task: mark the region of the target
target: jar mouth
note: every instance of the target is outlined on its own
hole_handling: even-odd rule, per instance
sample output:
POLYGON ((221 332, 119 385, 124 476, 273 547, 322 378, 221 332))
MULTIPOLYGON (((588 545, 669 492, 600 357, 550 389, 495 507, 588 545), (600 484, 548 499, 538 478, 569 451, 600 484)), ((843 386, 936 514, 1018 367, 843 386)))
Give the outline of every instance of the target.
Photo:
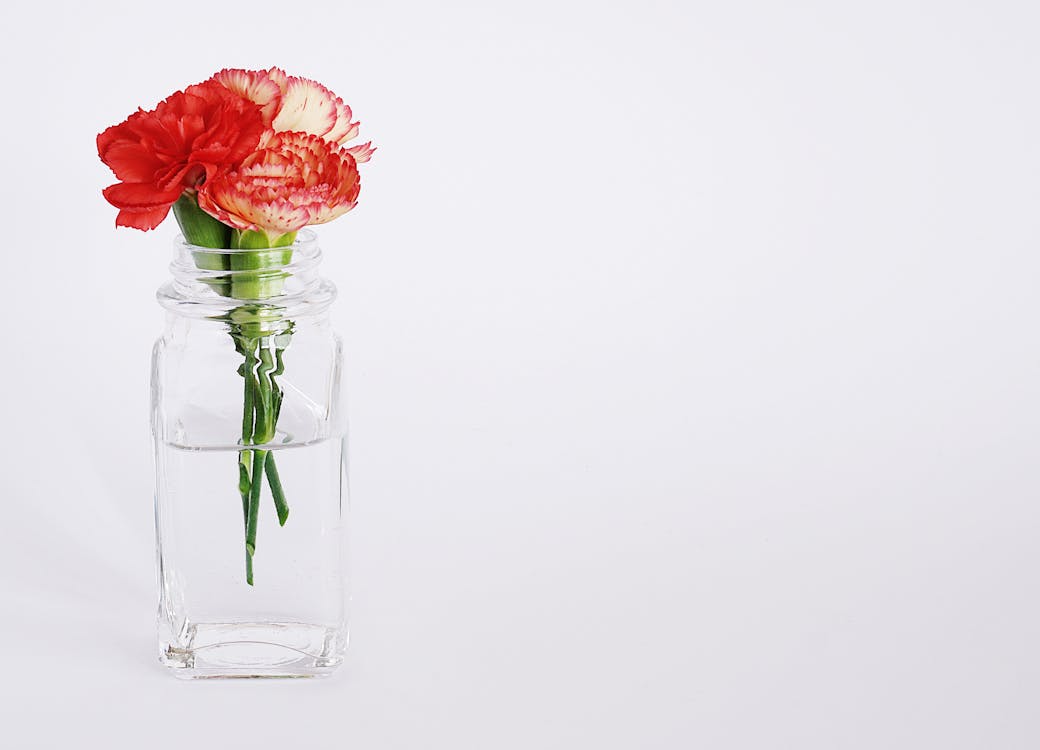
POLYGON ((279 248, 215 248, 193 245, 187 242, 182 234, 178 234, 175 238, 175 250, 179 251, 183 249, 188 252, 202 251, 207 253, 233 255, 238 255, 277 250, 293 249, 298 250, 305 249, 312 246, 316 247, 317 235, 314 231, 305 228, 298 231, 295 241, 290 245, 279 248))
POLYGON ((180 234, 174 240, 174 259, 169 266, 173 279, 159 290, 158 299, 164 307, 182 312, 187 309, 196 310, 204 317, 217 317, 236 307, 247 304, 283 309, 331 295, 328 302, 335 296, 334 287, 317 274, 322 257, 315 232, 305 229, 300 231, 294 244, 275 248, 210 248, 190 244, 180 234))

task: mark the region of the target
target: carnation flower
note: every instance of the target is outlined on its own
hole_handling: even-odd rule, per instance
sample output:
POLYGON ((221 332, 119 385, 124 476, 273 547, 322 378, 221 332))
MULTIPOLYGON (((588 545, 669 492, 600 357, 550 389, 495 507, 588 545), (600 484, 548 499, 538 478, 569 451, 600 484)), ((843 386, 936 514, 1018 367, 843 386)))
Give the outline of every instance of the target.
POLYGON ((277 132, 302 132, 316 135, 329 142, 344 147, 359 163, 368 161, 375 149, 370 142, 350 147, 344 145, 358 136, 360 123, 351 121, 352 112, 342 99, 318 82, 301 77, 289 76, 279 68, 272 68, 266 71, 252 71, 237 69, 224 69, 210 79, 262 107, 265 125, 277 132))
POLYGON ((256 148, 265 128, 261 108, 250 99, 234 95, 225 86, 209 81, 173 94, 151 111, 139 110, 122 123, 107 129, 97 137, 98 155, 120 181, 104 190, 104 197, 119 210, 115 224, 146 230, 154 228, 166 217, 172 205, 184 192, 236 166, 256 148))
POLYGON ((263 232, 271 241, 308 225, 329 222, 356 206, 360 186, 360 180, 355 159, 351 154, 314 134, 299 132, 276 132, 266 131, 257 151, 247 157, 239 168, 207 180, 198 191, 198 206, 220 222, 240 230, 263 232))

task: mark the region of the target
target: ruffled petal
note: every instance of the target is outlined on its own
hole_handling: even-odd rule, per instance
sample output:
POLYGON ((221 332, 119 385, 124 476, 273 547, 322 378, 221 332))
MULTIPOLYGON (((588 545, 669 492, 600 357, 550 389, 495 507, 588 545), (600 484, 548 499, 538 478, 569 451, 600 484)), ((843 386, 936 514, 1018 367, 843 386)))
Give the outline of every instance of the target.
POLYGON ((117 208, 124 209, 150 209, 162 206, 171 206, 180 196, 182 190, 179 186, 169 191, 157 191, 153 185, 145 183, 116 183, 104 189, 103 194, 107 201, 117 208))
POLYGON ((367 142, 367 143, 346 148, 345 150, 352 155, 357 163, 361 163, 368 162, 376 149, 376 147, 372 146, 372 141, 367 142))
POLYGON ((238 69, 224 69, 213 76, 213 79, 225 86, 228 90, 253 102, 260 107, 265 125, 270 125, 279 109, 281 104, 282 92, 280 85, 265 71, 253 71, 238 69))
POLYGON ((288 81, 282 100, 281 107, 271 126, 277 131, 298 131, 324 136, 336 127, 338 110, 335 95, 322 85, 307 79, 292 77, 288 81))
POLYGON ((116 219, 116 226, 122 226, 146 231, 157 228, 169 213, 171 205, 149 209, 121 209, 118 213, 116 219))

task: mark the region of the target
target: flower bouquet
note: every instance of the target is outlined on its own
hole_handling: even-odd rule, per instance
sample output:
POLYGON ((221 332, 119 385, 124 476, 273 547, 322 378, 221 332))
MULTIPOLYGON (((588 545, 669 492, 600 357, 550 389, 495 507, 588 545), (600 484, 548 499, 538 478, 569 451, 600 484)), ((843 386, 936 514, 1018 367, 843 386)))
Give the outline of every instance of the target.
POLYGON ((251 585, 261 498, 266 483, 281 526, 286 524, 290 506, 270 444, 278 426, 284 394, 279 378, 286 372, 285 356, 295 328, 278 302, 291 271, 296 233, 305 226, 329 222, 356 207, 360 188, 358 164, 369 161, 374 149, 370 143, 351 145, 360 131, 348 105, 321 84, 274 68, 265 70, 224 69, 205 81, 172 94, 150 111, 139 110, 97 136, 98 155, 119 180, 102 191, 108 202, 119 209, 115 224, 142 230, 155 229, 172 210, 202 281, 219 296, 235 302, 221 313, 232 347, 242 359, 237 371, 243 382, 241 431, 235 489, 241 500, 245 541, 245 581, 251 585))

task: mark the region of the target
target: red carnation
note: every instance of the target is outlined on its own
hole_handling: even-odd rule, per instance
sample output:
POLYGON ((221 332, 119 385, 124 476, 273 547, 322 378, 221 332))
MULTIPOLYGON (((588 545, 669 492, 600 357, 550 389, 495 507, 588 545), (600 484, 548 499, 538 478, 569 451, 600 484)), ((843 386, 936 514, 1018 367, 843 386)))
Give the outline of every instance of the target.
POLYGON ((105 198, 119 210, 115 224, 146 230, 155 228, 167 215, 172 205, 186 189, 194 189, 202 183, 239 165, 257 146, 264 128, 260 107, 212 80, 171 95, 152 111, 139 110, 122 123, 109 128, 97 137, 98 154, 120 181, 103 190, 105 198))

